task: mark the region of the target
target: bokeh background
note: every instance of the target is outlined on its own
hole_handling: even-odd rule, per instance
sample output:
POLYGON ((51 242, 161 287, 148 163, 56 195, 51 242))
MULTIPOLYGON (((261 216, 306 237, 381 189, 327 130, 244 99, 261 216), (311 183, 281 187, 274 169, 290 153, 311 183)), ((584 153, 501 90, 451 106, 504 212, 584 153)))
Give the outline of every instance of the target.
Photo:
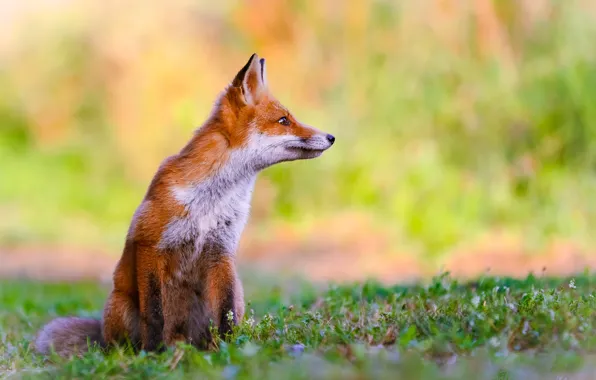
POLYGON ((282 164, 264 171, 258 180, 251 219, 243 237, 238 259, 245 265, 278 273, 305 275, 314 280, 350 280, 371 277, 394 282, 429 276, 445 269, 464 277, 486 272, 518 275, 545 270, 559 275, 596 267, 596 40, 596 2, 589 0, 391 0, 267 0, 233 1, 0 0, 0 274, 60 277, 92 276, 108 278, 120 253, 130 219, 161 159, 177 152, 205 119, 217 95, 254 51, 267 59, 270 88, 300 119, 337 136, 337 144, 317 160, 282 164))

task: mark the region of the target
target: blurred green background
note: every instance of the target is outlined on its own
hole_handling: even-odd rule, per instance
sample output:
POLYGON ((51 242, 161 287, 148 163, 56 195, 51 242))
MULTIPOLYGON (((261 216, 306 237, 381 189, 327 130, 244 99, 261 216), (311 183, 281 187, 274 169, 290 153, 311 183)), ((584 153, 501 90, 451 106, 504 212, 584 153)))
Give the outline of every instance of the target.
MULTIPOLYGON (((0 251, 30 246, 99 249, 118 257, 130 219, 160 161, 179 150, 208 114, 217 95, 254 51, 268 60, 269 82, 273 93, 303 121, 336 135, 338 143, 318 160, 282 164, 264 171, 257 184, 251 220, 243 239, 240 257, 287 261, 293 255, 307 261, 309 251, 324 268, 343 264, 356 254, 359 268, 375 275, 381 268, 394 271, 437 263, 477 251, 521 252, 526 264, 529 257, 554 251, 560 265, 588 257, 595 242, 596 196, 596 2, 587 0, 401 0, 332 0, 170 1, 166 2, 63 0, 0 1, 2 28, 0 42, 0 251), (405 258, 391 269, 390 259, 405 258)), ((509 262, 513 271, 520 262, 496 256, 493 262, 509 262)))

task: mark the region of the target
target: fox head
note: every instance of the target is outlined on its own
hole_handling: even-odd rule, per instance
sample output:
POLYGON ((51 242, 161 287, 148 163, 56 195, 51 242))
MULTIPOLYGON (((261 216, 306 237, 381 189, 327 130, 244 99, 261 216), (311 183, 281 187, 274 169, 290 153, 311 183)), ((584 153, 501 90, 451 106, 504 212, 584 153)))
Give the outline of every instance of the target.
POLYGON ((321 131, 298 121, 270 92, 267 85, 267 80, 265 60, 253 54, 248 61, 240 70, 220 98, 216 105, 216 116, 224 125, 226 137, 231 147, 243 152, 243 161, 258 170, 262 169, 280 162, 316 158, 333 145, 335 138, 330 134, 321 131))

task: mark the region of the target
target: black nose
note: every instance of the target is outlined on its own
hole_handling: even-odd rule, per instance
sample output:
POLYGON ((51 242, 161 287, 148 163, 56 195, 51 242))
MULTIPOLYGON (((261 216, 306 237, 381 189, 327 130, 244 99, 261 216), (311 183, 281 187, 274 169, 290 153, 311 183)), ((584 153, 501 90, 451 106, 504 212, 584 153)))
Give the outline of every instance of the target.
POLYGON ((326 137, 328 141, 332 144, 334 143, 335 139, 335 137, 333 135, 329 134, 328 133, 326 137))

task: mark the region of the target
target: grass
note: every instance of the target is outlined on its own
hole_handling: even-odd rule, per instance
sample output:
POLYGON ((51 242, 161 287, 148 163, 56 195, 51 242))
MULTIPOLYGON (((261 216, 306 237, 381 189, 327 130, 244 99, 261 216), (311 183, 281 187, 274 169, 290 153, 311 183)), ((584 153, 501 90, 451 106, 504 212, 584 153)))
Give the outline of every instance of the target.
POLYGON ((59 315, 99 315, 108 288, 95 284, 48 284, 20 281, 5 281, 0 284, 0 376, 11 378, 43 377, 54 378, 158 378, 287 379, 337 378, 496 379, 539 379, 574 378, 573 374, 593 377, 596 371, 593 365, 596 348, 596 276, 588 273, 571 278, 546 278, 530 276, 524 279, 484 277, 472 282, 460 283, 444 274, 425 284, 386 286, 370 281, 365 283, 318 286, 303 282, 275 284, 256 276, 246 279, 248 315, 228 342, 218 342, 218 350, 203 352, 184 346, 160 354, 142 353, 136 355, 123 348, 104 353, 94 350, 77 359, 42 358, 33 353, 30 342, 36 330, 49 319, 59 315))

